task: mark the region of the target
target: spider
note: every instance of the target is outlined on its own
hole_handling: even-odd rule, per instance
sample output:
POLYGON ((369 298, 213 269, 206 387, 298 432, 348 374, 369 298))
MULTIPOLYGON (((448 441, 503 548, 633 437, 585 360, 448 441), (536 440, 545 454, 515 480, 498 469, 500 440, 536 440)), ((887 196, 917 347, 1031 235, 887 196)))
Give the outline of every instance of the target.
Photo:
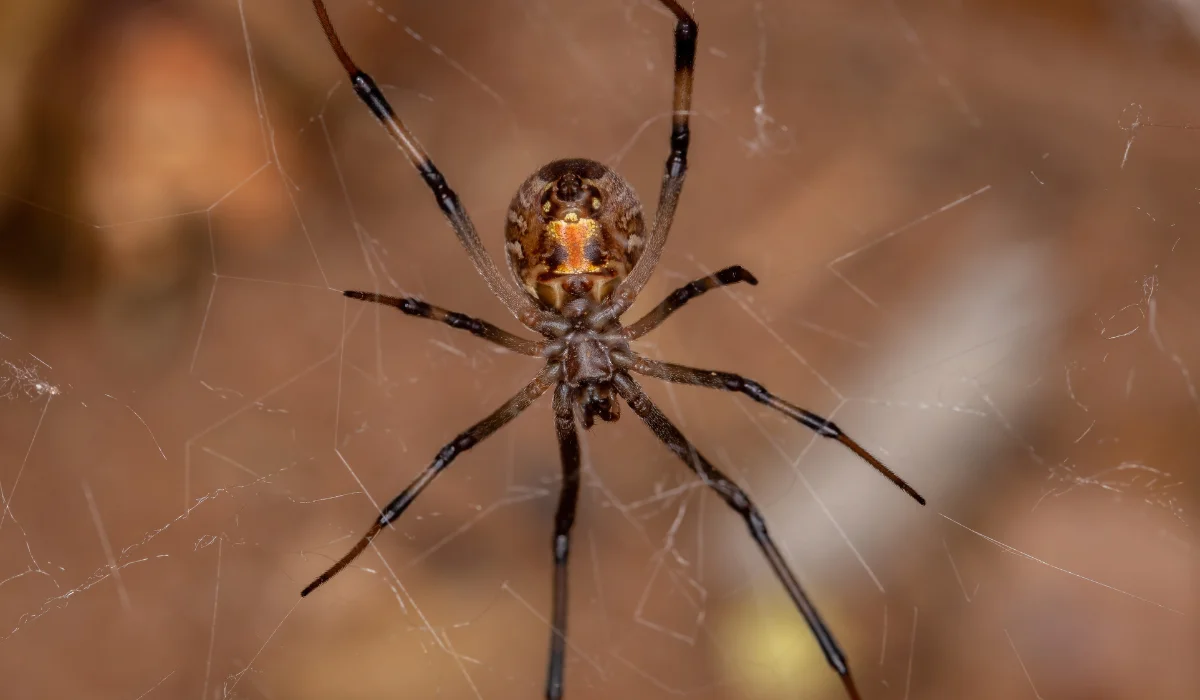
POLYGON ((830 421, 772 394, 759 383, 733 373, 700 369, 643 358, 629 344, 653 330, 689 301, 713 289, 741 282, 756 286, 757 278, 740 266, 732 266, 678 288, 645 316, 627 326, 620 321, 650 278, 663 249, 678 204, 687 168, 689 120, 698 25, 676 0, 658 0, 676 19, 674 38, 675 67, 670 148, 653 223, 647 233, 639 202, 628 181, 601 163, 585 159, 556 160, 539 169, 520 186, 508 210, 505 233, 507 257, 513 280, 503 277, 486 251, 460 200, 369 75, 358 68, 343 47, 321 0, 312 2, 333 52, 348 74, 354 90, 420 174, 475 267, 491 291, 522 324, 543 337, 535 342, 521 338, 485 321, 443 309, 416 298, 348 290, 347 297, 396 307, 405 314, 439 321, 517 353, 545 359, 546 366, 511 399, 444 445, 430 465, 384 508, 355 547, 301 591, 305 597, 346 567, 457 457, 503 427, 550 390, 563 477, 552 537, 553 569, 552 625, 545 696, 549 700, 563 698, 569 550, 580 486, 580 449, 576 422, 590 430, 596 419, 615 422, 620 416, 619 396, 670 450, 745 521, 751 535, 800 612, 851 698, 860 699, 845 656, 770 536, 763 517, 744 491, 707 460, 649 398, 630 374, 744 394, 788 416, 820 436, 837 440, 924 506, 925 498, 830 421))

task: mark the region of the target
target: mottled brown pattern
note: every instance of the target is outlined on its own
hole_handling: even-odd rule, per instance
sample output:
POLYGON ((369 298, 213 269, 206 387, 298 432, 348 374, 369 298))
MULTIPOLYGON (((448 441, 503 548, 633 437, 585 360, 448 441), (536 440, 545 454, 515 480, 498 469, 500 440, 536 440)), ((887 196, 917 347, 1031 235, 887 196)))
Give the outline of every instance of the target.
POLYGON ((521 185, 511 203, 505 227, 509 267, 522 287, 546 306, 558 309, 573 296, 572 289, 579 289, 597 301, 606 298, 638 260, 644 239, 644 223, 638 198, 629 183, 618 174, 600 163, 585 159, 568 159, 551 162, 537 171, 521 185), (598 222, 598 234, 580 250, 568 249, 562 237, 553 235, 555 230, 579 225, 589 219, 598 222), (562 274, 581 254, 587 257, 589 272, 585 274, 562 274))

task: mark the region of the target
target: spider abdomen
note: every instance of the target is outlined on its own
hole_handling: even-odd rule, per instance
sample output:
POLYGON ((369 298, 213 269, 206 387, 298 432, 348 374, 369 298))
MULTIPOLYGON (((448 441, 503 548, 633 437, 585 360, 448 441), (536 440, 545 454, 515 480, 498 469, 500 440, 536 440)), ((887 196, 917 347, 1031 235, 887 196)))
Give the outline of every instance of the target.
POLYGON ((537 171, 521 185, 511 203, 506 224, 506 246, 510 268, 523 288, 545 306, 562 312, 572 300, 582 300, 585 308, 608 297, 637 261, 644 242, 644 226, 640 204, 632 188, 619 174, 600 163, 583 158, 553 161, 537 171))

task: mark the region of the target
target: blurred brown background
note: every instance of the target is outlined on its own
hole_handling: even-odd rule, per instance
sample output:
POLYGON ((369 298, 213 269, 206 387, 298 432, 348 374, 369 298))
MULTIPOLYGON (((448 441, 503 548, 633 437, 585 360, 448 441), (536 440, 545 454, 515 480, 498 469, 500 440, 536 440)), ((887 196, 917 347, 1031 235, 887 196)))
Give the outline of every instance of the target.
MULTIPOLYGON (((692 277, 739 262, 762 282, 697 301, 640 346, 650 355, 741 372, 839 423, 930 497, 922 510, 853 458, 739 397, 652 385, 651 392, 709 456, 748 486, 849 656, 866 698, 1192 699, 1200 694, 1196 519, 1200 409, 1200 239, 1200 12, 1192 2, 718 2, 693 3, 701 27, 690 176, 664 261, 635 313, 692 277)), ((0 670, 6 698, 541 698, 548 636, 551 525, 559 474, 547 401, 462 459, 352 568, 300 604, 298 591, 344 550, 445 441, 514 392, 537 366, 438 325, 344 302, 340 288, 399 290, 517 329, 474 274, 419 180, 350 92, 307 4, 298 0, 103 2, 0 3, 0 397, 0 670)), ((647 0, 582 3, 349 1, 329 5, 350 52, 372 73, 466 201, 494 255, 508 198, 527 173, 554 157, 590 156, 617 166, 652 204, 666 151, 672 22, 647 0)), ((842 698, 842 690, 739 523, 631 418, 586 435, 587 472, 573 550, 567 698, 842 698)))

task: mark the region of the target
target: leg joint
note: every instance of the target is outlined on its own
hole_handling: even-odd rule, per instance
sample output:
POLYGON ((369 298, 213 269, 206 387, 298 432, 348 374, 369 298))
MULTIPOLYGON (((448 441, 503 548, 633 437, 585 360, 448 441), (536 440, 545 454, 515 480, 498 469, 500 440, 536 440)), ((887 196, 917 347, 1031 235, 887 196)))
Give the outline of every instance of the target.
POLYGON ((351 75, 352 86, 355 92, 368 107, 376 118, 382 121, 395 117, 395 114, 372 78, 365 72, 359 71, 351 75))
MULTIPOLYGON (((666 175, 670 178, 677 178, 682 176, 687 170, 687 160, 686 151, 679 151, 673 150, 666 162, 666 175)), ((674 149, 674 139, 672 139, 673 147, 674 149)))
POLYGON ((693 69, 698 33, 698 24, 690 18, 681 18, 676 25, 675 34, 676 57, 675 66, 676 71, 689 71, 693 69))
POLYGON ((569 536, 565 531, 555 535, 553 542, 553 550, 554 558, 556 563, 562 563, 566 561, 568 557, 570 547, 569 536))
POLYGON ((670 137, 670 144, 673 152, 678 152, 682 153, 687 151, 690 143, 690 126, 686 123, 673 125, 670 137))
POLYGON ((725 389, 729 391, 735 391, 743 393, 762 403, 768 403, 770 398, 770 393, 760 384, 754 381, 738 375, 730 373, 720 373, 725 382, 725 389))
POLYGON ((760 521, 762 517, 757 515, 757 510, 743 490, 732 483, 727 482, 728 491, 725 495, 725 500, 730 507, 749 521, 757 516, 760 521))
POLYGON ((478 335, 483 332, 483 328, 482 324, 479 320, 461 313, 451 312, 446 315, 445 322, 453 328, 466 330, 474 334, 478 335))
POLYGON ((452 460, 461 452, 468 450, 478 442, 479 439, 469 433, 465 433, 458 436, 451 442, 441 449, 438 454, 436 460, 439 464, 444 465, 452 460))
POLYGON ((457 194, 450 188, 441 172, 427 159, 425 162, 418 164, 418 169, 423 179, 436 198, 441 209, 448 215, 459 215, 461 208, 457 194))
POLYGON ((406 297, 401 299, 399 307, 402 312, 409 315, 427 317, 432 314, 432 307, 426 302, 410 297, 406 297))
POLYGON ((745 514, 746 521, 749 528, 756 534, 765 534, 767 530, 766 522, 761 513, 755 507, 751 505, 745 514))
POLYGON ((760 384, 752 380, 740 378, 742 383, 741 391, 752 397, 757 401, 764 403, 768 402, 771 394, 760 384))
POLYGON ((800 409, 801 415, 804 421, 815 431, 821 436, 835 438, 843 434, 840 428, 833 422, 818 415, 804 409, 800 409))
POLYGON ((682 305, 691 299, 704 293, 705 289, 699 281, 692 281, 687 284, 677 289, 671 294, 670 301, 677 306, 682 305))

